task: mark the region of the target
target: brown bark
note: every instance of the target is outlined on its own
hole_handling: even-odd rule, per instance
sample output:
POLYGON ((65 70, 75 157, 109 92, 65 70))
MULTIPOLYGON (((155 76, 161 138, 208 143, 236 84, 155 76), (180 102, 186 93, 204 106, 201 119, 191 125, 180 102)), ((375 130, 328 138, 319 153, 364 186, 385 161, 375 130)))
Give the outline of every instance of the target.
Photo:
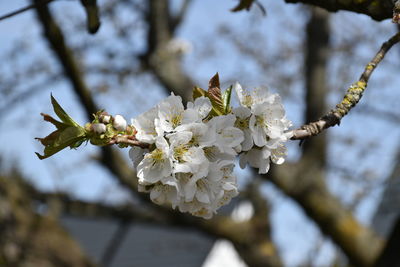
POLYGON ((0 177, 0 266, 32 266, 55 267, 66 266, 87 267, 94 266, 86 257, 77 244, 59 225, 54 217, 47 215, 42 215, 35 212, 34 204, 31 198, 29 187, 17 177, 14 176, 10 177, 0 177))
POLYGON ((340 10, 345 10, 363 14, 365 14, 376 20, 382 20, 392 18, 394 4, 392 0, 382 0, 378 1, 362 0, 285 0, 285 2, 290 3, 301 3, 315 6, 323 8, 331 12, 336 12, 340 10))

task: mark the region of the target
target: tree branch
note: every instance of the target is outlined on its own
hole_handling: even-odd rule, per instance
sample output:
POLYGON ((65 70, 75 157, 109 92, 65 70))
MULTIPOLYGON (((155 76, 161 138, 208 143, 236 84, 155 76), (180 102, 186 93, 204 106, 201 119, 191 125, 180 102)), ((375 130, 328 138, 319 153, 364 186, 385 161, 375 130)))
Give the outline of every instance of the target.
POLYGON ((380 256, 377 260, 374 266, 375 267, 396 267, 400 266, 400 259, 399 255, 400 247, 400 216, 398 216, 397 220, 394 225, 393 229, 390 235, 383 251, 380 256))
POLYGON ((40 5, 45 5, 55 0, 42 0, 35 3, 22 8, 18 9, 14 11, 1 16, 0 17, 0 21, 3 20, 4 20, 19 14, 34 8, 40 5))
POLYGON ((349 87, 341 103, 337 104, 335 109, 331 110, 328 114, 324 115, 320 120, 309 123, 293 131, 293 135, 292 140, 300 140, 317 135, 327 128, 340 124, 342 118, 358 103, 362 96, 362 95, 366 88, 371 74, 382 60, 391 47, 400 41, 400 33, 397 33, 387 41, 383 43, 379 51, 367 65, 364 71, 357 82, 349 87))
POLYGON ((392 13, 394 4, 392 0, 384 0, 376 1, 364 0, 358 1, 352 0, 348 1, 334 0, 285 0, 285 2, 290 3, 300 3, 317 6, 325 9, 331 12, 336 12, 340 10, 345 10, 363 14, 365 14, 378 21, 390 18, 392 18, 392 13))
POLYGON ((5 266, 45 266, 52 267, 65 266, 88 267, 94 266, 83 253, 78 245, 60 226, 56 220, 49 214, 39 214, 35 211, 33 202, 31 198, 31 188, 22 179, 18 174, 12 174, 7 177, 0 175, 0 265, 5 266))

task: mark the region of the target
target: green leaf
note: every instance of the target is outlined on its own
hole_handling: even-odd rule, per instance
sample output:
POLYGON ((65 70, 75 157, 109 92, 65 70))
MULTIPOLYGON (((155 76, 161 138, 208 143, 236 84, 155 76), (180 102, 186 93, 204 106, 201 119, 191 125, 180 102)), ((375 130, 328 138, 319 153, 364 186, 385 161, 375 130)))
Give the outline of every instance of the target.
POLYGON ((207 97, 207 92, 201 88, 195 86, 193 90, 193 100, 194 100, 199 97, 203 96, 207 97))
POLYGON ((226 89, 222 96, 224 110, 224 114, 226 114, 230 113, 231 109, 230 105, 232 90, 233 86, 232 85, 227 89, 226 89))
POLYGON ((37 138, 45 148, 44 149, 44 155, 36 154, 40 159, 44 159, 49 157, 67 147, 74 148, 78 147, 79 145, 88 140, 88 138, 86 130, 75 122, 62 108, 58 103, 52 95, 51 100, 54 110, 54 111, 61 120, 61 122, 55 119, 49 115, 41 113, 45 121, 52 123, 58 129, 44 138, 37 138))
POLYGON ((54 111, 59 118, 66 124, 70 125, 71 126, 79 126, 63 109, 58 103, 55 98, 51 95, 51 102, 53 106, 54 111))
POLYGON ((46 137, 44 138, 35 138, 38 140, 45 146, 44 151, 44 155, 40 155, 39 153, 35 153, 41 160, 49 157, 67 147, 74 148, 78 147, 80 144, 86 140, 86 134, 85 130, 81 127, 70 126, 62 130, 55 131, 46 137))

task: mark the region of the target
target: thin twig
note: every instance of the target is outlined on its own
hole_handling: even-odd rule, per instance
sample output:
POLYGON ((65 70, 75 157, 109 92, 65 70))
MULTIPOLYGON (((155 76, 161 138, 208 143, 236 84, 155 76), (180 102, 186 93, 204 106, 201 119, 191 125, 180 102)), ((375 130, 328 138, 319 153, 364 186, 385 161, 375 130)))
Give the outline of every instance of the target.
POLYGON ((117 136, 112 139, 108 144, 109 145, 119 144, 124 145, 133 146, 137 146, 143 148, 148 148, 149 146, 149 144, 148 143, 144 143, 134 139, 132 139, 132 136, 122 135, 121 136, 117 136))
POLYGON ((37 3, 31 4, 27 6, 14 11, 1 16, 0 17, 0 21, 14 16, 29 10, 34 8, 40 5, 44 5, 49 3, 55 0, 44 0, 42 1, 37 3))
POLYGON ((333 109, 327 114, 317 121, 306 124, 297 129, 292 131, 293 133, 292 140, 301 140, 317 135, 327 128, 340 124, 341 119, 358 103, 362 96, 362 95, 366 88, 371 74, 382 60, 391 47, 400 41, 400 32, 394 35, 387 41, 383 43, 380 49, 371 61, 367 65, 364 71, 361 75, 358 81, 349 87, 342 101, 333 109))

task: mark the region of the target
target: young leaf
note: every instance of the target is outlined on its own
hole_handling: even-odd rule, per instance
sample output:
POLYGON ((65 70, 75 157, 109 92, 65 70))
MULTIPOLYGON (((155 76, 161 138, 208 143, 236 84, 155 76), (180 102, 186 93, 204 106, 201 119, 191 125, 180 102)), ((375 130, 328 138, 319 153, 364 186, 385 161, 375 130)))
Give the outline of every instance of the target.
POLYGON ((58 103, 55 98, 51 95, 51 102, 53 106, 54 111, 57 115, 64 123, 69 125, 72 126, 79 126, 63 109, 58 103))
POLYGON ((49 122, 53 124, 57 129, 57 130, 53 132, 44 138, 37 138, 45 148, 44 149, 44 155, 36 154, 40 159, 45 159, 67 147, 74 148, 78 147, 81 143, 87 140, 87 135, 86 130, 75 122, 62 108, 58 103, 52 95, 51 100, 54 110, 57 115, 61 120, 61 122, 55 119, 49 115, 41 113, 44 120, 49 122))
POLYGON ((193 90, 193 100, 194 100, 199 97, 204 96, 208 97, 207 96, 207 92, 204 90, 200 88, 195 86, 193 90))
POLYGON ((212 106, 212 113, 215 113, 215 115, 222 115, 224 111, 224 107, 221 92, 219 78, 219 76, 217 72, 209 81, 208 96, 211 102, 212 106))
POLYGON ((226 114, 230 113, 231 109, 230 105, 232 90, 233 86, 232 85, 223 93, 222 98, 223 100, 224 114, 226 114))
POLYGON ((69 126, 61 130, 57 130, 52 133, 44 138, 35 138, 38 140, 45 146, 44 151, 44 155, 40 155, 39 153, 35 153, 41 160, 49 157, 69 146, 71 148, 76 148, 80 144, 86 139, 86 132, 82 127, 78 126, 77 127, 73 126, 69 126))

